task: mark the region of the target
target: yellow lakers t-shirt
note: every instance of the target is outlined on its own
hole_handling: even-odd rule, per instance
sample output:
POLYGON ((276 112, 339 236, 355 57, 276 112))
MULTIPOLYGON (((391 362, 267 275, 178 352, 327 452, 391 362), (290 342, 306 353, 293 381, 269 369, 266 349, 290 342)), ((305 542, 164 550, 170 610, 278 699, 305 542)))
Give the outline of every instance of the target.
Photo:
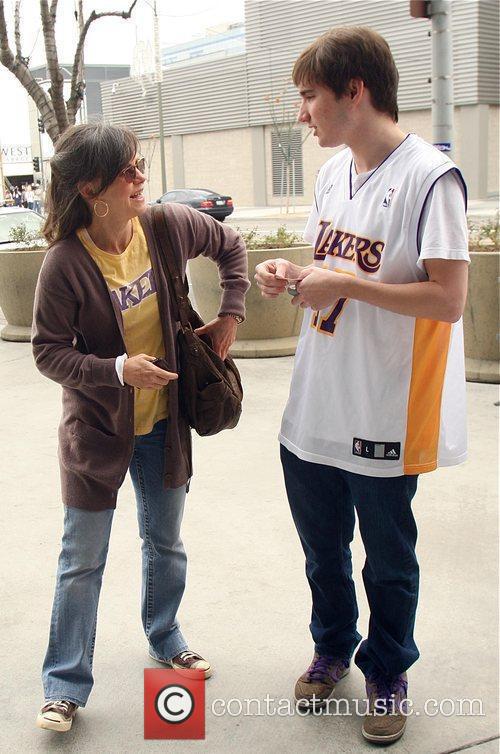
MULTIPOLYGON (((132 239, 124 251, 120 254, 109 253, 97 247, 85 228, 78 230, 77 235, 102 272, 112 296, 118 303, 123 316, 126 350, 129 357, 143 353, 156 357, 164 357, 165 353, 160 321, 156 288, 147 242, 138 218, 134 218, 132 239)), ((160 389, 145 389, 135 388, 134 413, 135 435, 149 434, 156 422, 168 416, 168 392, 166 386, 160 389)))

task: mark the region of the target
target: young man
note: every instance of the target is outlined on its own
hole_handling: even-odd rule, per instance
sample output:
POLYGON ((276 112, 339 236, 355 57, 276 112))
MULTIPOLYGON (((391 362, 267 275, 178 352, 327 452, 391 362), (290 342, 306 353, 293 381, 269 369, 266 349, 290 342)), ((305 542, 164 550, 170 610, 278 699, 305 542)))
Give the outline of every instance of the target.
POLYGON ((466 460, 464 356, 461 317, 466 297, 468 261, 464 182, 450 159, 415 135, 405 133, 397 126, 397 71, 387 42, 367 28, 349 27, 330 30, 306 49, 295 63, 293 78, 302 98, 298 120, 311 128, 321 147, 347 146, 327 161, 318 174, 313 207, 303 237, 315 245, 314 263, 305 269, 278 258, 258 265, 255 276, 264 297, 295 294, 291 302, 305 309, 290 391, 280 433, 281 455, 290 507, 306 557, 306 571, 312 594, 311 631, 315 647, 313 662, 296 683, 295 696, 303 706, 324 706, 338 681, 349 671, 350 660, 361 638, 355 627, 358 615, 350 554, 356 511, 366 554, 363 579, 370 608, 369 634, 359 647, 354 660, 366 677, 369 708, 362 729, 367 740, 385 743, 398 739, 405 730, 406 671, 420 656, 412 636, 418 595, 419 570, 415 552, 417 530, 411 507, 419 473, 466 460))

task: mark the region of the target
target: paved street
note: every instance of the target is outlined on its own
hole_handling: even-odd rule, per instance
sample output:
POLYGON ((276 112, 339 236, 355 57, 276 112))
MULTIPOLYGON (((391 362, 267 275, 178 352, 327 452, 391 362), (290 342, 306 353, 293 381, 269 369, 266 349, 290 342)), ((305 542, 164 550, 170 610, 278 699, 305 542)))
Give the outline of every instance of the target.
MULTIPOLYGON (((195 476, 186 509, 184 538, 189 557, 188 586, 181 612, 181 624, 194 649, 209 656, 216 671, 207 684, 206 741, 198 742, 143 741, 142 669, 157 666, 148 657, 139 614, 140 551, 131 481, 127 479, 120 494, 101 600, 95 660, 96 685, 88 704, 66 736, 36 729, 34 721, 42 696, 39 674, 46 643, 62 519, 56 452, 56 435, 60 409, 60 388, 35 371, 29 344, 0 342, 0 377, 3 423, 0 477, 4 515, 2 529, 1 705, 4 711, 0 739, 1 754, 64 751, 115 754, 161 751, 252 752, 284 751, 299 754, 327 751, 351 753, 371 750, 360 736, 361 721, 355 714, 331 717, 265 715, 266 694, 286 710, 296 677, 306 668, 312 653, 308 627, 310 605, 302 554, 289 514, 280 473, 276 436, 292 370, 292 358, 239 361, 247 396, 240 426, 213 438, 195 438, 195 476), (260 701, 262 715, 216 715, 230 699, 260 701)), ((416 637, 423 656, 410 672, 410 690, 418 716, 411 717, 405 738, 391 750, 406 754, 442 754, 476 742, 468 752, 492 754, 498 750, 497 732, 497 478, 496 471, 497 389, 494 385, 469 384, 470 459, 465 465, 422 476, 415 509, 420 530, 421 596, 416 637), (451 702, 444 702, 443 714, 433 715, 441 700, 480 699, 483 715, 450 714, 451 702), (435 699, 428 706, 429 716, 423 713, 426 699, 435 699)), ((358 535, 354 545, 354 564, 360 604, 360 631, 365 635, 368 615, 360 573, 364 559, 358 535)), ((337 689, 337 696, 350 700, 364 698, 361 673, 355 668, 337 689)), ((238 701, 229 708, 238 713, 238 701)))

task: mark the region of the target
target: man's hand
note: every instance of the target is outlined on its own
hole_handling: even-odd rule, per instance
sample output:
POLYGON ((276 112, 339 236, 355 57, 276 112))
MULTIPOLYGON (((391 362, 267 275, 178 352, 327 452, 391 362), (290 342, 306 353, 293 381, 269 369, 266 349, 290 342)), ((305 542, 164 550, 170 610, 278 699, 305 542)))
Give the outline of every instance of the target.
POLYGON ((309 267, 304 270, 300 279, 296 286, 299 294, 292 299, 292 304, 300 306, 302 308, 310 308, 316 311, 331 306, 339 298, 343 297, 345 289, 345 276, 334 271, 317 267, 309 267))
POLYGON ((222 360, 226 358, 230 348, 236 338, 237 324, 236 320, 232 317, 228 316, 218 317, 202 327, 195 330, 196 334, 201 335, 207 335, 211 340, 213 350, 219 355, 222 360))
POLYGON ((256 273, 254 277, 261 291, 263 298, 275 298, 286 290, 288 284, 297 281, 308 267, 302 267, 282 258, 268 260, 256 266, 256 273))
POLYGON ((177 374, 165 370, 152 364, 156 357, 151 356, 144 354, 140 354, 126 359, 124 363, 123 374, 123 379, 126 384, 139 388, 146 389, 160 389, 169 383, 169 382, 178 378, 177 374))

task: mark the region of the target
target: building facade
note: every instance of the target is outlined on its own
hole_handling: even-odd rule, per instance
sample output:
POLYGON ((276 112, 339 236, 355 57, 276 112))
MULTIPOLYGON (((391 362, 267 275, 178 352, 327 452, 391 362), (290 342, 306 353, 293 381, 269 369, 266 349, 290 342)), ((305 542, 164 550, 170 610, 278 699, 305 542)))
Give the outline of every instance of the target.
MULTIPOLYGON (((231 195, 239 206, 281 205, 288 190, 294 192, 296 205, 311 203, 316 172, 334 150, 321 149, 304 127, 294 124, 298 95, 289 81, 293 63, 302 50, 321 33, 337 25, 367 25, 382 34, 391 46, 400 74, 399 101, 401 127, 432 141, 431 110, 431 57, 430 20, 410 18, 408 0, 317 0, 303 3, 292 0, 247 0, 245 7, 245 52, 209 61, 179 63, 163 71, 163 96, 168 189, 188 187, 210 188, 231 195)), ((495 0, 452 0, 452 18, 454 73, 454 133, 453 156, 465 175, 471 199, 498 195, 499 132, 498 41, 499 3, 495 0)), ((128 125, 136 132, 149 165, 149 192, 152 200, 161 194, 156 87, 155 82, 123 78, 117 90, 110 81, 101 83, 103 115, 108 122, 128 125)))

